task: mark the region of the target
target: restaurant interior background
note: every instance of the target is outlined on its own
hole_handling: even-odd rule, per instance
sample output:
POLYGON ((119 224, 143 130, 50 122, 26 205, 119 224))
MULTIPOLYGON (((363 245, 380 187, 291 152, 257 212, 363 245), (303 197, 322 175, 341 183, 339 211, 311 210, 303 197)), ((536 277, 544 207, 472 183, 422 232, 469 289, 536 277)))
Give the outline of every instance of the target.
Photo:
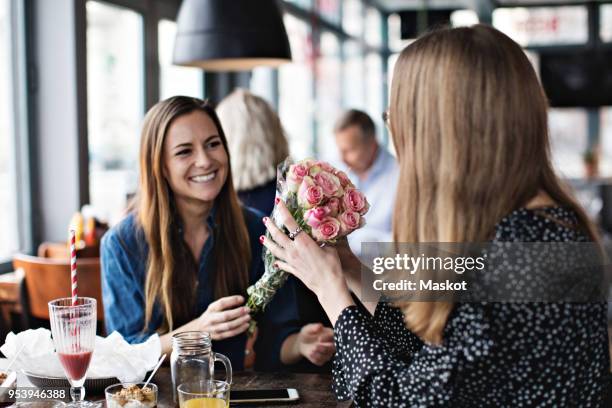
POLYGON ((16 253, 36 254, 40 244, 66 241, 68 225, 74 213, 87 205, 85 212, 111 224, 117 223, 136 187, 140 127, 145 111, 159 100, 180 94, 219 100, 239 85, 267 99, 278 111, 289 138, 291 154, 299 159, 310 155, 333 161, 337 156, 332 129, 335 120, 345 108, 363 109, 376 121, 380 143, 392 150, 388 133, 382 123, 394 63, 401 49, 431 25, 448 22, 457 27, 481 22, 493 24, 523 46, 546 87, 552 106, 549 113, 554 164, 559 172, 572 183, 589 214, 598 221, 603 231, 612 232, 612 178, 612 1, 509 0, 281 0, 293 61, 277 68, 257 68, 250 72, 216 73, 171 64, 179 0, 0 0, 0 273, 0 304, 12 306, 4 314, 5 329, 21 324, 12 261, 16 253))

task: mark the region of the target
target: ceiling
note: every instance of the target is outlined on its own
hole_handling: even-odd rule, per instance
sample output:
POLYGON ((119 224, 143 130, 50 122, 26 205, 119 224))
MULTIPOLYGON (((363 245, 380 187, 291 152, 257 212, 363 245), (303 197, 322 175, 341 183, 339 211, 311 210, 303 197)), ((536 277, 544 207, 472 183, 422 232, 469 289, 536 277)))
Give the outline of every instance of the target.
POLYGON ((395 11, 415 9, 421 9, 425 7, 437 9, 446 8, 453 8, 457 7, 466 8, 472 8, 475 0, 376 0, 377 3, 384 9, 388 11, 395 11))
MULTIPOLYGON (((567 4, 586 3, 594 1, 592 0, 374 0, 380 7, 390 12, 403 10, 420 9, 425 8, 438 9, 459 8, 476 9, 485 6, 493 7, 503 5, 520 5, 567 4)), ((602 2, 610 0, 595 0, 602 2)))

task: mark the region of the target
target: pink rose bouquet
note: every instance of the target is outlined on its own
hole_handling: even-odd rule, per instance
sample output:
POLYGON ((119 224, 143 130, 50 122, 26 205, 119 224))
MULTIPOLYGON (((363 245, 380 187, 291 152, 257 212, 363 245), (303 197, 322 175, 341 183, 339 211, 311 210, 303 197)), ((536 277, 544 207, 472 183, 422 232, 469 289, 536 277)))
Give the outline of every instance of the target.
MULTIPOLYGON (((322 244, 333 244, 340 238, 344 237, 365 224, 364 216, 370 207, 366 198, 351 182, 345 173, 324 162, 307 159, 294 163, 288 159, 279 165, 277 179, 277 196, 282 199, 303 232, 322 244)), ((272 299, 277 290, 285 283, 288 275, 274 266, 276 259, 264 246, 263 255, 265 271, 262 277, 246 290, 249 296, 247 303, 253 317, 260 313, 272 299)), ((283 227, 275 206, 271 218, 279 228, 283 227)), ((249 332, 253 332, 257 324, 253 318, 249 332)), ((271 238, 268 232, 266 237, 271 238)))

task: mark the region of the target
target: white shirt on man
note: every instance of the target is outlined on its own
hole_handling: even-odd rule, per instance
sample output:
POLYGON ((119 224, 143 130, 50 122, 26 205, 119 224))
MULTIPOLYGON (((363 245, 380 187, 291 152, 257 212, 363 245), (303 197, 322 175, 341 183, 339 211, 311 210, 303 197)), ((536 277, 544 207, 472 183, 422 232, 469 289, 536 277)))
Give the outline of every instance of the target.
POLYGON ((358 256, 362 254, 361 247, 362 242, 392 242, 392 219, 399 173, 399 169, 396 160, 387 149, 379 145, 374 162, 366 174, 365 178, 361 179, 343 164, 338 167, 344 170, 355 185, 366 197, 370 205, 370 209, 365 216, 366 222, 365 226, 351 233, 348 237, 349 244, 353 253, 358 256))

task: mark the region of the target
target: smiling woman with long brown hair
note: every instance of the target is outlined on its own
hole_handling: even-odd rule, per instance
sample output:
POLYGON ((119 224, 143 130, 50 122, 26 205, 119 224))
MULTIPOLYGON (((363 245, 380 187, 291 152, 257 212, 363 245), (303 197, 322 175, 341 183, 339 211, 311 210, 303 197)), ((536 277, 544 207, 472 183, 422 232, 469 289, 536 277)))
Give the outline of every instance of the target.
MULTIPOLYGON (((157 103, 146 115, 142 131, 140 151, 140 182, 135 204, 125 219, 105 235, 102 244, 103 294, 107 332, 117 330, 130 342, 142 341, 154 333, 159 333, 163 353, 171 350, 171 335, 184 331, 204 331, 211 334, 214 350, 228 356, 235 368, 241 369, 244 359, 246 332, 250 319, 248 307, 244 306, 246 288, 263 274, 259 236, 263 233, 262 214, 240 205, 233 186, 227 142, 215 110, 200 99, 178 96, 157 103)), ((290 333, 300 329, 276 320, 273 325, 280 330, 260 334, 258 338, 258 356, 271 367, 280 364, 280 345, 290 333)), ((291 310, 297 306, 286 296, 285 303, 276 306, 291 310)), ((262 319, 274 319, 274 315, 264 315, 262 319)))
MULTIPOLYGON (((401 168, 393 222, 395 243, 490 243, 497 246, 510 243, 587 244, 597 248, 596 231, 574 198, 563 187, 551 166, 547 125, 547 100, 530 63, 519 46, 504 34, 488 26, 436 30, 415 41, 401 53, 394 69, 389 110, 390 127, 401 168)), ((266 224, 274 239, 263 242, 279 260, 278 266, 300 278, 317 296, 335 327, 336 359, 334 369, 335 390, 340 398, 352 398, 358 406, 441 406, 464 407, 600 406, 610 367, 605 304, 599 297, 587 302, 477 302, 439 301, 401 302, 392 307, 386 302, 365 303, 368 311, 355 305, 348 288, 360 295, 360 263, 343 248, 320 248, 304 233, 291 240, 271 223, 266 224)), ((521 283, 532 292, 546 291, 547 280, 540 287, 539 265, 524 259, 496 258, 480 277, 487 283, 502 278, 521 283)), ((284 225, 292 232, 298 227, 287 211, 284 225)), ((554 278, 564 278, 561 267, 554 278)))
POLYGON ((189 247, 182 247, 181 231, 190 234, 194 220, 197 225, 211 213, 214 224, 222 226, 216 230, 219 243, 233 243, 233 245, 213 245, 212 249, 216 272, 214 279, 214 297, 221 298, 237 293, 244 293, 248 284, 248 271, 251 258, 248 231, 232 184, 225 139, 215 130, 221 128, 212 108, 206 104, 191 113, 182 112, 193 108, 193 100, 177 98, 172 102, 164 104, 151 110, 144 123, 140 160, 140 184, 137 222, 142 227, 149 249, 145 289, 145 327, 151 323, 154 304, 159 295, 159 302, 164 314, 162 328, 166 330, 185 324, 192 313, 196 283, 196 274, 175 274, 175 270, 195 269, 196 265, 190 265, 190 260, 199 259, 199 248, 213 231, 203 228, 192 237, 187 236, 184 241, 189 247), (205 130, 206 135, 201 142, 207 151, 209 163, 193 166, 188 157, 197 155, 197 142, 192 141, 194 130, 191 126, 205 130), (214 200, 218 203, 213 214, 211 212, 214 200), (193 124, 188 123, 186 118, 193 118, 193 124), (188 256, 187 249, 194 255, 188 256))

